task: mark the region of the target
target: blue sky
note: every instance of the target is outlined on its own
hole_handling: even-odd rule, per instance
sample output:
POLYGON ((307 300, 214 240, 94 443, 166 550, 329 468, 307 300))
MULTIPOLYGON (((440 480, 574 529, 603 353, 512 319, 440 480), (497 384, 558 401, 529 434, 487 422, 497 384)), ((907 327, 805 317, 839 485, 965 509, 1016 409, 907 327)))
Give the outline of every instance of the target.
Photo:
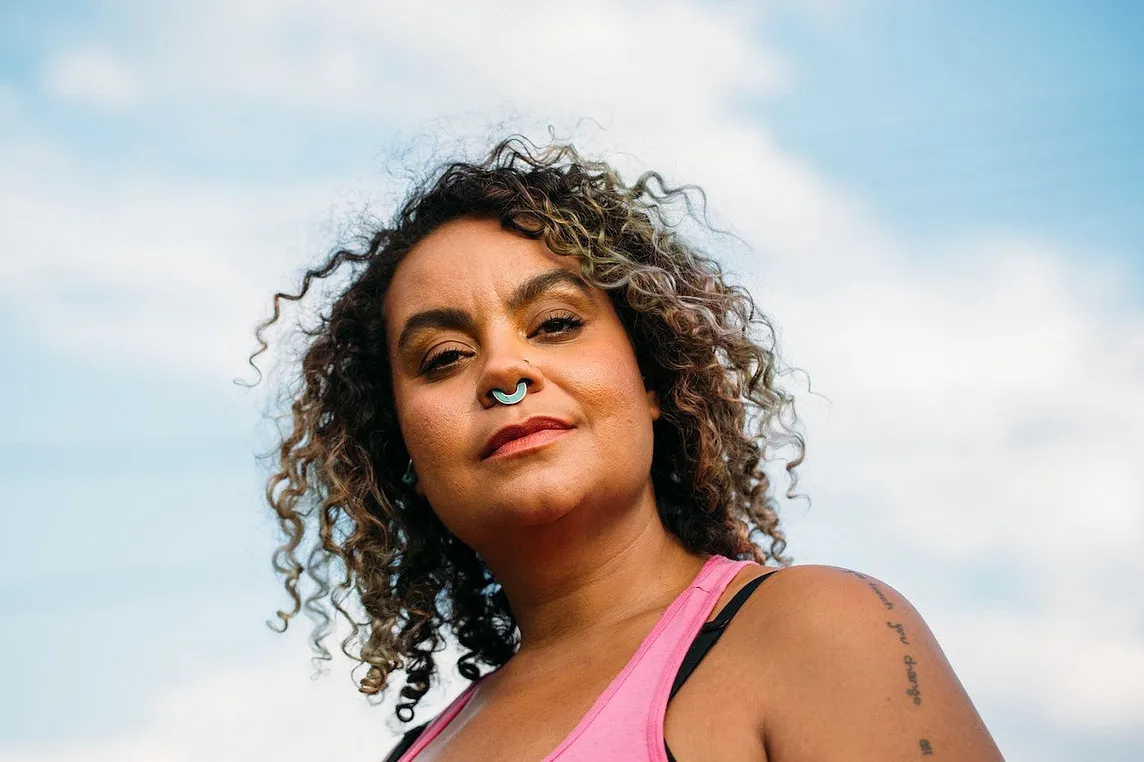
POLYGON ((919 237, 958 236, 968 229, 1015 229, 1043 236, 1078 256, 1104 256, 1131 263, 1138 295, 1142 284, 1144 226, 1137 211, 1144 196, 1144 147, 1138 133, 1144 113, 1144 76, 1137 42, 1144 25, 1144 7, 1131 2, 1093 3, 1051 1, 989 3, 875 2, 836 27, 811 26, 792 18, 767 36, 777 47, 790 51, 799 63, 790 95, 761 102, 755 109, 791 151, 814 158, 815 165, 901 231, 919 237))
MULTIPOLYGON (((1009 760, 1140 759, 1144 746, 1144 606, 1140 605, 1144 432, 1144 230, 1136 212, 1142 199, 1144 80, 1137 42, 1144 14, 1135 3, 838 2, 587 4, 571 9, 508 2, 500 19, 480 5, 343 4, 177 3, 117 3, 0 4, 0 347, 4 351, 1 503, 11 562, 0 588, 8 607, 0 643, 10 662, 0 700, 0 759, 26 761, 302 758, 319 753, 374 760, 391 744, 387 706, 370 710, 358 697, 343 660, 312 682, 303 622, 283 638, 263 625, 285 601, 268 565, 275 531, 262 502, 265 392, 236 386, 273 291, 293 287, 300 268, 318 258, 365 204, 379 213, 400 186, 381 171, 396 146, 459 134, 479 143, 497 120, 539 136, 548 121, 631 170, 652 166, 707 188, 714 211, 751 245, 726 256, 779 325, 787 356, 833 404, 799 391, 810 449, 800 484, 815 504, 790 503, 784 516, 796 560, 861 568, 900 589, 926 617, 1009 760), (335 721, 347 730, 334 741, 302 731, 335 721), (602 65, 581 65, 589 46, 602 65), (585 115, 606 127, 574 126, 585 115)), ((455 679, 439 687, 435 707, 459 689, 455 679)))

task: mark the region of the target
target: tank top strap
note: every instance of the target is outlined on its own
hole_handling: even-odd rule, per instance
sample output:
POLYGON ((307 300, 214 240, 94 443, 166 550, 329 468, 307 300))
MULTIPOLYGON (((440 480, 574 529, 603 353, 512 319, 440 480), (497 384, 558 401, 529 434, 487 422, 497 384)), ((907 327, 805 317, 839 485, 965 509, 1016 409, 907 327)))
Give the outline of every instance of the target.
POLYGON ((687 652, 673 684, 669 697, 673 698, 702 660, 723 634, 725 628, 756 588, 775 573, 775 570, 751 580, 729 601, 713 621, 704 623, 687 652))

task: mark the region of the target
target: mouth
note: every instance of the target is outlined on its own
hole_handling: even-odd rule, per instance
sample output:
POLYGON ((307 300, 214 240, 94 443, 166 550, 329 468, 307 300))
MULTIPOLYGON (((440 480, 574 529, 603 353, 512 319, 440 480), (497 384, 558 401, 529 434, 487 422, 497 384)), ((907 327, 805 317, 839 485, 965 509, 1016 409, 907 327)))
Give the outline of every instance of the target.
POLYGON ((548 428, 533 432, 524 436, 511 439, 503 443, 487 456, 485 460, 501 459, 515 455, 538 450, 568 435, 574 429, 566 428, 548 428))
MULTIPOLYGON (((556 430, 561 431, 570 429, 574 427, 571 422, 553 416, 541 415, 534 415, 526 419, 503 426, 495 432, 486 444, 481 453, 481 458, 486 459, 501 451, 504 446, 516 440, 528 440, 531 436, 545 431, 556 430)), ((514 451, 525 445, 518 444, 509 449, 514 451)), ((529 440, 530 442, 539 440, 529 440)))

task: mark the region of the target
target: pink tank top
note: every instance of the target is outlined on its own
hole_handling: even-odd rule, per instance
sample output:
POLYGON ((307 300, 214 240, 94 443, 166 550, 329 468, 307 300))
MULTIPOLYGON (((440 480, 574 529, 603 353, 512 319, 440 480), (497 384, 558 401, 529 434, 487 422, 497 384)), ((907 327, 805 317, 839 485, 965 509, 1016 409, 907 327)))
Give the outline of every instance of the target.
MULTIPOLYGON (((597 762, 602 759, 619 759, 632 762, 668 762, 663 733, 663 726, 671 687, 686 653, 723 592, 743 567, 756 564, 750 560, 738 561, 719 555, 711 555, 693 581, 668 607, 632 657, 567 737, 542 762, 597 762)), ((447 725, 462 710, 482 681, 483 675, 455 699, 429 724, 398 762, 411 762, 447 725)))

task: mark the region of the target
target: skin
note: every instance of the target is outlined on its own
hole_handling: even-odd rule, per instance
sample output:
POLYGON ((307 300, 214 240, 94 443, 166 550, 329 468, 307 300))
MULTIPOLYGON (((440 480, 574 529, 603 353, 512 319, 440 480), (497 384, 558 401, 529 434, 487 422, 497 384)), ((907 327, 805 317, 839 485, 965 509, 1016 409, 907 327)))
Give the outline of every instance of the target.
MULTIPOLYGON (((448 529, 480 554, 503 586, 521 630, 521 647, 417 759, 505 759, 542 759, 569 732, 628 660, 670 602, 695 578, 707 557, 690 554, 659 520, 651 478, 653 423, 660 415, 658 396, 644 387, 629 338, 605 291, 559 285, 513 311, 508 297, 526 279, 557 268, 578 276, 578 260, 553 254, 544 244, 503 230, 496 221, 465 218, 443 225, 416 245, 397 268, 383 305, 398 421, 417 476, 416 488, 448 529), (576 426, 568 434, 541 448, 506 458, 482 460, 479 453, 496 429, 534 415, 555 416, 576 426), (471 327, 425 329, 400 348, 398 340, 410 315, 438 307, 461 308, 471 315, 471 327), (493 388, 512 393, 521 379, 528 385, 523 401, 503 406, 491 396, 493 388), (545 322, 572 316, 584 321, 580 327, 545 322)), ((1000 754, 924 621, 896 590, 863 574, 822 566, 801 566, 782 570, 753 594, 670 705, 664 734, 680 762, 739 759, 803 762, 810 760, 1001 760, 1000 754)), ((717 601, 709 621, 744 584, 770 569, 752 564, 740 572, 717 601)))

